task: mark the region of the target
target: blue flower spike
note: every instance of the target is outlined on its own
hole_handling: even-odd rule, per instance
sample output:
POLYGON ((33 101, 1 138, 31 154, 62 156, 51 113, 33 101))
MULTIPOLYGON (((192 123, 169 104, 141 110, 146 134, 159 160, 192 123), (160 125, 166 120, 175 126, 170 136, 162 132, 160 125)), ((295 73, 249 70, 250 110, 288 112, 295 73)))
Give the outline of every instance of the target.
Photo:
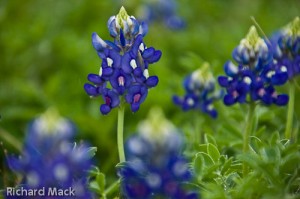
MULTIPOLYGON (((88 171, 92 166, 92 151, 96 151, 96 147, 88 147, 86 143, 77 144, 73 142, 75 127, 72 122, 59 116, 58 112, 54 109, 50 107, 44 114, 32 121, 29 125, 21 155, 18 158, 10 154, 7 159, 9 167, 13 171, 21 176, 21 181, 18 187, 22 187, 24 189, 45 189, 45 191, 62 189, 74 190, 70 196, 70 198, 82 199, 92 199, 93 195, 88 188, 88 171)), ((44 196, 34 196, 34 198, 40 199, 44 198, 44 196)))
POLYGON ((274 87, 276 86, 285 84, 288 79, 288 74, 287 67, 283 66, 279 67, 275 64, 273 64, 273 59, 272 46, 264 40, 260 38, 254 26, 252 26, 247 35, 234 50, 232 56, 237 64, 230 61, 226 62, 224 66, 224 71, 227 76, 218 76, 218 84, 226 89, 226 93, 223 99, 225 105, 230 106, 236 103, 261 102, 265 105, 269 105, 274 104, 280 106, 286 105, 288 101, 288 96, 284 94, 278 94, 274 87))
MULTIPOLYGON (((296 17, 295 19, 284 28, 277 33, 272 37, 270 39, 272 44, 274 55, 274 66, 276 70, 283 71, 287 71, 287 75, 289 80, 293 79, 296 76, 300 74, 300 18, 296 17)), ((280 77, 283 78, 287 78, 285 77, 280 77)))
POLYGON ((145 101, 149 89, 155 87, 158 83, 158 76, 149 76, 149 65, 159 61, 162 54, 161 51, 157 50, 152 47, 147 47, 143 41, 143 38, 146 34, 148 29, 146 23, 140 23, 132 16, 128 15, 124 7, 122 7, 116 16, 111 16, 107 23, 110 34, 113 37, 114 41, 105 41, 99 37, 96 33, 92 33, 92 44, 102 62, 99 70, 99 74, 88 74, 88 80, 92 83, 87 83, 83 86, 87 94, 92 97, 96 97, 102 95, 105 103, 101 105, 100 112, 104 115, 108 114, 112 109, 121 105, 121 103, 126 102, 131 105, 132 112, 139 110, 141 103, 145 101))
POLYGON ((201 67, 189 75, 184 79, 184 86, 186 94, 182 97, 178 96, 177 95, 173 96, 173 102, 177 105, 181 107, 183 111, 194 110, 200 110, 205 113, 209 115, 213 118, 217 118, 217 112, 213 105, 214 102, 222 97, 222 91, 215 91, 215 80, 210 70, 209 64, 205 62, 201 67))
POLYGON ((193 174, 189 167, 188 161, 181 153, 183 143, 181 135, 177 128, 169 121, 165 118, 161 109, 154 108, 150 110, 148 119, 141 122, 138 127, 138 133, 129 138, 125 144, 127 160, 129 160, 123 164, 118 166, 118 173, 121 179, 121 192, 127 198, 135 199, 168 198, 195 199, 200 199, 199 190, 189 190, 184 187, 184 184, 192 182, 193 174))

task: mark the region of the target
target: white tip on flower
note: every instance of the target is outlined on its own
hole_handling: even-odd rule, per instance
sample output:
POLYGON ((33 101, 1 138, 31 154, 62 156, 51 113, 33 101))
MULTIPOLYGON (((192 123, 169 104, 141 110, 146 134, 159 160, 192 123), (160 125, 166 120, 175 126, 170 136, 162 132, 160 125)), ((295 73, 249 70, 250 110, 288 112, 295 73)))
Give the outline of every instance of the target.
POLYGON ((67 167, 63 164, 59 164, 55 166, 54 171, 54 175, 56 179, 60 181, 64 181, 67 180, 68 176, 68 171, 67 167))
POLYGON ((266 76, 269 78, 271 78, 275 73, 275 71, 271 70, 273 71, 269 71, 266 76))
POLYGON ((135 60, 133 58, 130 62, 130 66, 134 69, 137 68, 137 65, 135 60))
POLYGON ((139 50, 143 52, 145 49, 144 43, 141 43, 139 47, 139 50))
POLYGON ((243 78, 243 80, 246 84, 250 85, 252 81, 250 77, 247 76, 243 78))
POLYGON ((193 106, 195 102, 194 101, 192 98, 188 98, 187 100, 187 104, 190 106, 193 106))
POLYGON ((287 67, 283 65, 282 67, 281 65, 280 71, 283 72, 287 72, 287 67))
POLYGON ((107 57, 107 65, 110 67, 112 67, 113 61, 111 58, 107 57))
POLYGON ((238 72, 238 68, 231 62, 229 62, 228 66, 230 71, 235 74, 239 73, 238 72))
POLYGON ((99 72, 99 76, 102 76, 102 70, 103 70, 101 66, 100 67, 99 72))
POLYGON ((146 79, 150 76, 149 75, 148 69, 145 69, 143 73, 143 74, 146 79))

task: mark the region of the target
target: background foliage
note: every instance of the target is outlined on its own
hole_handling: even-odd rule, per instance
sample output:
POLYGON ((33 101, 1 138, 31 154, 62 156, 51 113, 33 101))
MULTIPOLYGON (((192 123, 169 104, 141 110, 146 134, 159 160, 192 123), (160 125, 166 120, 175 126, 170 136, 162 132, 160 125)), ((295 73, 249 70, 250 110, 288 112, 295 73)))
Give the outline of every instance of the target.
MULTIPOLYGON (((58 1, 52 0, 29 0, 25 1, 11 0, 0 0, 0 7, 0 123, 0 140, 9 152, 17 153, 16 147, 23 139, 28 122, 51 106, 56 107, 62 115, 71 119, 78 125, 78 140, 85 139, 98 148, 96 159, 96 165, 108 176, 108 180, 115 177, 115 165, 118 161, 116 142, 116 133, 117 111, 113 110, 109 116, 102 116, 99 111, 100 98, 90 100, 82 88, 88 73, 98 73, 100 61, 91 44, 91 32, 96 32, 104 39, 110 39, 106 24, 109 17, 118 13, 120 6, 124 5, 130 15, 136 15, 139 7, 144 2, 136 0, 125 1, 89 0, 58 1)), ((159 86, 150 91, 139 112, 132 114, 127 106, 125 114, 125 137, 135 132, 138 122, 146 118, 148 112, 154 105, 162 108, 168 118, 172 121, 187 134, 196 121, 200 125, 201 130, 213 136, 221 154, 235 155, 241 150, 242 144, 241 130, 244 122, 246 107, 237 105, 230 108, 224 106, 220 100, 217 105, 219 116, 215 121, 199 112, 192 112, 182 113, 180 109, 171 103, 171 95, 183 93, 182 82, 184 76, 199 67, 193 60, 195 56, 211 63, 212 69, 216 76, 223 73, 223 64, 231 57, 231 53, 234 48, 245 35, 252 23, 249 16, 254 16, 264 31, 268 36, 300 14, 300 2, 296 0, 272 0, 230 0, 226 1, 220 0, 179 0, 178 14, 186 20, 187 25, 186 29, 176 32, 168 29, 161 24, 155 23, 149 25, 149 32, 145 39, 146 44, 153 46, 163 52, 162 60, 153 65, 151 72, 160 78, 159 86)), ((268 139, 274 131, 283 132, 287 107, 273 107, 266 108, 258 107, 259 128, 255 135, 264 141, 268 139)), ((3 150, 1 148, 0 189, 14 182, 5 166, 3 150)), ((300 107, 296 102, 295 115, 299 119, 300 107)), ((287 93, 287 86, 283 86, 281 90, 287 93)), ((295 100, 300 99, 299 90, 295 100)), ((284 149, 280 149, 278 153, 285 153, 284 149)))

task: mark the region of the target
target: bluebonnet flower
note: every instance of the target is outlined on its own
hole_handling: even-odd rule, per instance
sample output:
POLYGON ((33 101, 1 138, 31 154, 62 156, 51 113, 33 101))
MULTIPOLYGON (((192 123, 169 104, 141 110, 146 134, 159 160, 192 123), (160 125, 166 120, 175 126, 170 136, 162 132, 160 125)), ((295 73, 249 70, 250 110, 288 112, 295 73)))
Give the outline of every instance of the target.
POLYGON ((171 29, 176 30, 184 28, 186 26, 185 22, 183 18, 177 15, 177 1, 175 0, 155 0, 149 1, 150 0, 146 1, 141 9, 141 18, 146 21, 148 22, 157 21, 163 21, 166 26, 171 29))
POLYGON ((92 97, 96 97, 102 95, 105 103, 101 105, 100 110, 103 115, 107 114, 114 108, 119 106, 122 101, 120 98, 124 97, 126 102, 131 105, 131 109, 134 113, 138 110, 141 104, 145 99, 148 93, 148 89, 154 87, 158 84, 158 76, 149 76, 149 65, 158 61, 161 56, 161 51, 156 50, 152 47, 147 47, 143 41, 143 37, 147 34, 147 25, 144 23, 140 23, 132 16, 128 16, 124 8, 122 7, 118 15, 110 17, 107 24, 110 34, 114 39, 114 41, 104 41, 95 33, 92 34, 92 42, 93 46, 97 52, 98 56, 102 59, 102 63, 100 67, 99 74, 89 74, 88 79, 92 84, 88 83, 84 85, 85 92, 92 97))
POLYGON ((236 103, 244 103, 248 101, 260 101, 267 105, 275 104, 279 106, 288 104, 288 96, 284 94, 278 94, 273 86, 275 86, 284 84, 288 78, 287 69, 284 65, 278 68, 274 67, 272 51, 270 44, 260 38, 254 26, 252 26, 246 38, 241 40, 240 44, 233 50, 233 59, 237 62, 237 66, 231 61, 226 62, 224 66, 224 70, 227 76, 219 76, 218 80, 219 84, 227 90, 227 93, 224 97, 224 105, 232 105, 236 103))
POLYGON ((213 102, 218 99, 222 96, 222 91, 215 91, 215 80, 210 72, 208 63, 204 63, 201 68, 195 71, 186 77, 183 84, 186 94, 182 97, 176 96, 178 95, 173 96, 173 102, 177 105, 181 107, 185 111, 191 110, 193 109, 200 110, 205 113, 209 114, 213 118, 217 118, 217 112, 213 106, 213 102))
POLYGON ((126 198, 134 199, 167 198, 172 199, 176 198, 187 199, 195 199, 199 198, 199 194, 195 190, 191 190, 185 187, 185 183, 190 183, 193 177, 187 161, 180 153, 183 145, 182 138, 177 129, 167 120, 164 117, 160 110, 155 109, 150 112, 150 119, 140 123, 138 130, 139 134, 133 136, 128 139, 125 146, 127 161, 118 166, 119 174, 121 178, 121 189, 126 198))
POLYGON ((293 22, 292 22, 286 26, 288 27, 286 27, 275 34, 270 39, 272 44, 274 55, 274 65, 275 69, 280 70, 280 68, 285 67, 287 71, 288 77, 290 79, 294 78, 295 76, 299 75, 300 71, 300 18, 296 17, 293 22))
MULTIPOLYGON (((13 156, 8 156, 8 164, 13 171, 22 176, 22 180, 18 186, 24 189, 38 189, 45 188, 45 193, 46 195, 49 188, 63 189, 63 190, 71 188, 75 191, 75 196, 66 196, 63 198, 80 198, 85 199, 92 198, 92 194, 88 189, 88 175, 87 171, 91 168, 91 153, 94 149, 86 146, 88 145, 82 143, 78 145, 75 143, 71 143, 75 128, 72 122, 58 116, 56 110, 50 109, 40 117, 34 120, 29 126, 27 134, 21 156, 17 157, 13 156)), ((12 196, 14 197, 7 196, 7 198, 25 198, 12 196)), ((36 196, 32 198, 43 198, 43 196, 36 196)), ((56 196, 50 197, 48 198, 55 198, 56 196)))

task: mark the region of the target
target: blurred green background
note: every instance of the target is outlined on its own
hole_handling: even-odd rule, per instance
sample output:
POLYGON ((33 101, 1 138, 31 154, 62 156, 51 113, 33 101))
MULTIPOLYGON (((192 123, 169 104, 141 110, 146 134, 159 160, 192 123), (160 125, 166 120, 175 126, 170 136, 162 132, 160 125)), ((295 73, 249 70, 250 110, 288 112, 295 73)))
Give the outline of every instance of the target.
MULTIPOLYGON (((111 1, 105 0, 0 0, 0 129, 0 140, 9 153, 19 153, 14 146, 22 142, 28 122, 43 112, 49 107, 56 107, 62 116, 69 118, 75 122, 78 128, 77 140, 84 139, 99 148, 96 157, 96 163, 103 172, 114 172, 114 165, 118 162, 116 138, 117 110, 113 110, 108 116, 102 116, 99 111, 99 107, 103 102, 101 98, 90 99, 83 90, 83 86, 89 73, 98 73, 101 62, 91 44, 91 34, 96 31, 103 39, 110 40, 106 24, 110 16, 117 14, 121 6, 124 5, 129 15, 134 15, 143 2, 136 0, 111 1), (11 143, 7 138, 3 131, 12 136, 11 143)), ((150 25, 148 34, 145 38, 146 45, 155 47, 163 52, 161 60, 150 67, 150 75, 157 75, 160 80, 159 85, 150 91, 148 96, 138 112, 133 114, 127 105, 125 115, 125 138, 135 132, 138 122, 146 118, 150 109, 155 106, 161 107, 168 118, 174 122, 179 128, 185 129, 185 125, 196 113, 183 113, 178 107, 173 106, 171 99, 173 94, 183 94, 182 81, 185 75, 200 67, 191 61, 188 54, 193 53, 201 59, 209 62, 215 75, 223 74, 223 65, 231 56, 232 50, 246 34, 249 28, 253 23, 249 17, 253 15, 265 33, 269 35, 289 22, 300 13, 300 0, 293 0, 188 0, 178 0, 178 15, 184 18, 187 24, 186 30, 173 31, 158 22, 150 25)), ((221 101, 216 104, 220 116, 214 121, 200 112, 196 114, 199 120, 205 121, 206 126, 214 127, 214 133, 222 146, 228 146, 241 137, 234 135, 226 134, 218 131, 218 125, 230 123, 242 127, 246 108, 237 105, 231 108, 225 107, 221 101)), ((258 111, 261 116, 260 121, 272 128, 284 129, 286 108, 271 107, 272 113, 262 108, 258 111)), ((0 177, 5 175, 3 149, 0 149, 1 168, 0 177)), ((296 116, 299 116, 299 106, 296 102, 296 116)), ((281 90, 287 92, 285 85, 281 90)))

